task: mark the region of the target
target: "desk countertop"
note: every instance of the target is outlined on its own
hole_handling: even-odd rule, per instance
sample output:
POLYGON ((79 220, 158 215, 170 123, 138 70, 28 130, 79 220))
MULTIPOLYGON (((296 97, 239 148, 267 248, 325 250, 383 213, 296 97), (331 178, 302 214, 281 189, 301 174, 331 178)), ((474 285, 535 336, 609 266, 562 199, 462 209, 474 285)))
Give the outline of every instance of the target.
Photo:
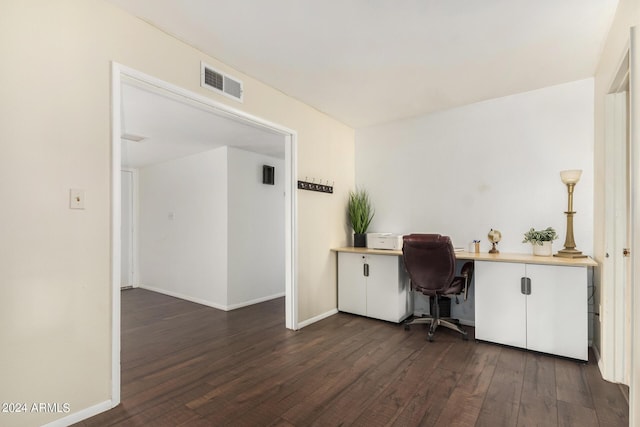
MULTIPOLYGON (((490 254, 486 252, 475 253, 471 252, 461 251, 455 253, 457 259, 463 260, 486 261, 534 264, 570 266, 595 267, 598 265, 591 257, 571 259, 551 256, 536 256, 528 254, 508 253, 490 254)), ((333 248, 332 251, 339 252, 398 256, 402 256, 402 251, 396 250, 389 250, 373 249, 354 247, 341 247, 339 248, 333 248)))

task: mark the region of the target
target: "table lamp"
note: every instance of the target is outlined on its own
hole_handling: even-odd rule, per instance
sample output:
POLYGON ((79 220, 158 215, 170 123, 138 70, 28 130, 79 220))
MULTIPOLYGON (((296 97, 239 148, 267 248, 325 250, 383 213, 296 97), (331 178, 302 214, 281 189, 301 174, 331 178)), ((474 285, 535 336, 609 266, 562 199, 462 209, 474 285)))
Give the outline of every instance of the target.
POLYGON ((574 188, 581 176, 583 170, 565 170, 560 172, 562 182, 567 185, 568 193, 568 209, 565 213, 567 216, 566 236, 564 245, 564 249, 558 251, 554 256, 568 258, 582 258, 587 257, 577 250, 574 238, 573 225, 573 217, 576 212, 573 209, 573 198, 574 188))

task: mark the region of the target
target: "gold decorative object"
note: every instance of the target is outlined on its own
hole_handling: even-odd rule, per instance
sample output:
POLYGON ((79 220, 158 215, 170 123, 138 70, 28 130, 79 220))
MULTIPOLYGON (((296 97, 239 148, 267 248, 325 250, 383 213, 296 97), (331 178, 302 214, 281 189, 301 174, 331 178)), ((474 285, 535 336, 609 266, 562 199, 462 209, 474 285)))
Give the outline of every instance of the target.
POLYGON ((499 251, 496 246, 499 241, 500 241, 502 236, 501 235, 500 231, 492 229, 491 229, 489 233, 488 234, 488 239, 492 244, 492 248, 487 252, 493 254, 497 254, 500 252, 499 251))
POLYGON ((565 213, 567 216, 566 236, 564 245, 564 249, 558 251, 554 256, 568 258, 583 258, 587 256, 581 253, 583 252, 577 250, 574 238, 573 223, 573 217, 576 212, 573 209, 573 195, 575 186, 580 179, 583 170, 566 170, 560 172, 562 182, 567 185, 568 193, 568 209, 565 213))

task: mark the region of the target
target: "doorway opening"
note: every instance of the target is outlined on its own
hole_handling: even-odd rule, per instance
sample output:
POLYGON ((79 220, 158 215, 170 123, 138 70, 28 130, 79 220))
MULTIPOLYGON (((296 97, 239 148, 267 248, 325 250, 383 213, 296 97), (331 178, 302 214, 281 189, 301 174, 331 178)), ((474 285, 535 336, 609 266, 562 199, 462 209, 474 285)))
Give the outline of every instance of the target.
MULTIPOLYGON (((283 163, 282 180, 284 192, 284 237, 285 326, 289 329, 298 330, 296 287, 296 262, 295 258, 296 226, 296 195, 294 181, 296 174, 296 132, 290 129, 243 112, 119 64, 113 62, 112 70, 112 255, 112 406, 117 405, 120 401, 120 290, 122 283, 122 275, 126 273, 134 283, 139 279, 134 272, 127 271, 129 266, 122 266, 122 255, 130 259, 130 254, 123 254, 122 215, 123 171, 121 137, 124 130, 122 104, 122 91, 124 87, 143 87, 151 91, 161 92, 164 97, 170 98, 208 112, 212 118, 241 126, 249 132, 273 135, 284 148, 282 155, 283 163)), ((260 142, 252 141, 237 142, 238 151, 251 150, 248 146, 260 142)), ((167 218, 173 220, 171 211, 167 218)), ((137 265, 134 260, 131 265, 137 265)), ((135 245, 135 241, 129 247, 135 245)))

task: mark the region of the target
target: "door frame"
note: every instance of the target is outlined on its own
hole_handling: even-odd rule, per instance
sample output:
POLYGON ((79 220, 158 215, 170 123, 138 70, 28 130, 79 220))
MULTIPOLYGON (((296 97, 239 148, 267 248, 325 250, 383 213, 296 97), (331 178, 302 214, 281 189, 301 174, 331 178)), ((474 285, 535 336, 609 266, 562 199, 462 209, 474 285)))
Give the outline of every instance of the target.
POLYGON ((130 200, 131 208, 131 216, 130 221, 131 230, 130 259, 130 267, 132 271, 129 285, 132 287, 138 287, 139 283, 138 278, 138 259, 137 255, 138 245, 137 237, 138 221, 138 208, 137 204, 138 186, 138 172, 136 169, 125 167, 121 167, 121 173, 131 173, 131 202, 130 200))
POLYGON ((111 66, 111 153, 112 157, 111 168, 111 233, 112 319, 111 324, 112 334, 112 344, 111 406, 115 407, 121 401, 121 369, 120 365, 121 335, 120 331, 121 303, 120 293, 121 245, 120 229, 121 225, 121 137, 122 132, 121 113, 121 86, 124 79, 142 82, 188 100, 205 106, 215 114, 235 120, 254 127, 265 129, 281 134, 285 140, 285 277, 285 328, 299 330, 298 317, 297 284, 297 199, 295 178, 297 174, 297 132, 284 126, 247 113, 123 65, 112 61, 111 66))
POLYGON ((628 114, 630 54, 628 45, 605 99, 605 234, 605 252, 602 264, 602 283, 606 283, 600 295, 601 353, 599 365, 603 378, 618 383, 629 384, 629 373, 628 366, 630 357, 629 336, 629 305, 628 291, 631 281, 626 268, 631 261, 623 255, 623 248, 628 247, 629 209, 627 202, 629 162, 627 149, 630 142, 628 114))
POLYGON ((629 414, 630 425, 637 425, 640 421, 640 290, 636 286, 640 281, 640 262, 634 262, 635 252, 640 249, 640 120, 638 115, 640 111, 640 42, 637 27, 632 27, 630 31, 630 84, 629 97, 630 121, 629 125, 630 133, 630 153, 629 163, 630 167, 631 215, 631 255, 630 259, 631 281, 631 348, 629 414))

